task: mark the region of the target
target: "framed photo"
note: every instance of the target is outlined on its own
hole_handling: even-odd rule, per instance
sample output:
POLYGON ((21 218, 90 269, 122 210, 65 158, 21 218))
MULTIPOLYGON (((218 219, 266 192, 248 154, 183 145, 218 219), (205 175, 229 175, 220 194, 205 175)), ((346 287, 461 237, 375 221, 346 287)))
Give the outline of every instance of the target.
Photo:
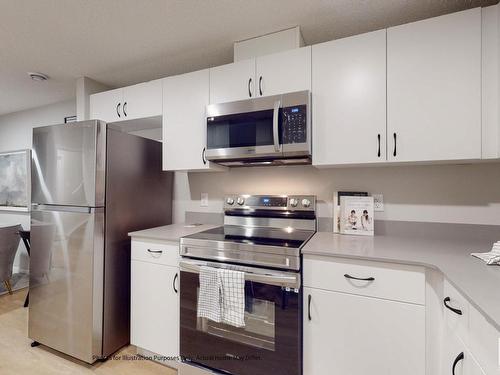
POLYGON ((0 152, 0 210, 17 211, 22 211, 29 212, 31 198, 30 194, 31 188, 31 150, 16 150, 18 151, 0 152))
POLYGON ((341 197, 346 196, 368 196, 368 192, 352 191, 336 191, 333 195, 333 233, 341 233, 340 214, 340 205, 341 197))
POLYGON ((342 196, 340 199, 341 203, 340 206, 340 233, 370 236, 374 236, 374 204, 373 197, 369 196, 364 197, 360 196, 342 196))

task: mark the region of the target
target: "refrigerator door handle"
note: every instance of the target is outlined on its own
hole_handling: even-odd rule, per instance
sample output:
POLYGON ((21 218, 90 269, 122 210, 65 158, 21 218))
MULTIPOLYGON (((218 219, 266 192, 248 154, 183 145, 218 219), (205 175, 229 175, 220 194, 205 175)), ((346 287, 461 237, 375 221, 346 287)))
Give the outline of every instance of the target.
POLYGON ((52 205, 44 204, 32 203, 32 207, 31 205, 32 210, 43 211, 59 211, 68 212, 83 213, 87 213, 89 214, 95 212, 95 208, 91 207, 74 206, 52 205))

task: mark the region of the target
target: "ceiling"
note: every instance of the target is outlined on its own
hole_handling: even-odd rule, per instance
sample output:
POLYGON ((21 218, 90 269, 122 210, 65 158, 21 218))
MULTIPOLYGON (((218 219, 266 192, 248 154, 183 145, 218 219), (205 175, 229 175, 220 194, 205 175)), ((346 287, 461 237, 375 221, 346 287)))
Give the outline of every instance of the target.
POLYGON ((232 42, 299 25, 307 45, 374 30, 464 9, 493 4, 499 0, 265 0, 0 0, 0 115, 52 103, 74 97, 76 77, 87 76, 115 88, 148 80, 232 62, 232 42), (39 70, 52 78, 44 83, 31 81, 25 72, 39 70))

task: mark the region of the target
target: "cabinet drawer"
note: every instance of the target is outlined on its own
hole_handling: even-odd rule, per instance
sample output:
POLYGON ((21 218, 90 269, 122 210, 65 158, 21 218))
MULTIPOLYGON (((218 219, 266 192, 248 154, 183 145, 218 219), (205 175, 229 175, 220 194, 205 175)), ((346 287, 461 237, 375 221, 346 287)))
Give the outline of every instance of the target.
POLYGON ((327 258, 310 257, 312 258, 304 258, 304 286, 309 287, 393 300, 425 305, 425 271, 422 267, 390 264, 379 262, 375 262, 337 258, 325 259, 327 258), (353 278, 368 279, 370 280, 357 280, 353 278))
POLYGON ((153 242, 145 242, 133 240, 132 243, 131 259, 141 261, 178 267, 179 259, 179 249, 178 245, 153 242))
POLYGON ((444 295, 445 301, 443 301, 444 307, 444 317, 447 327, 453 332, 463 341, 466 346, 469 346, 469 303, 446 279, 444 282, 444 295))

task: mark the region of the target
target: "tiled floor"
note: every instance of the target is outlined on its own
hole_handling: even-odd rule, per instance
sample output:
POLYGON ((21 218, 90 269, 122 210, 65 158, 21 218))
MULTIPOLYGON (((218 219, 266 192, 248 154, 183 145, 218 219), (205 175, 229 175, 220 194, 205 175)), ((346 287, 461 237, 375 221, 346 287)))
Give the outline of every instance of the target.
MULTIPOLYGON (((111 360, 91 366, 76 361, 42 346, 31 349, 30 342, 27 336, 27 327, 28 309, 22 307, 26 294, 26 290, 22 290, 10 295, 0 296, 0 375, 65 375, 69 374, 126 375, 175 375, 176 371, 156 363, 145 360, 133 360, 117 359, 111 360)), ((135 348, 130 346, 123 349, 115 355, 119 358, 126 354, 131 355, 135 354, 135 348)))

